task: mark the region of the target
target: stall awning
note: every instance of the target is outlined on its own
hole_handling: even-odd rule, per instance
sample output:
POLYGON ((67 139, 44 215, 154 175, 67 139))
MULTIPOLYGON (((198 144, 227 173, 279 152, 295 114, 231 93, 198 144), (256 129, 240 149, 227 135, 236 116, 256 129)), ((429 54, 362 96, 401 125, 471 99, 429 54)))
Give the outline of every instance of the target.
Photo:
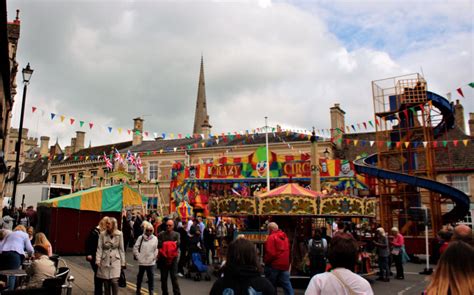
POLYGON ((147 197, 143 196, 136 190, 125 184, 120 184, 114 186, 95 188, 76 192, 72 194, 52 199, 38 203, 38 207, 68 208, 72 209, 102 212, 121 212, 124 208, 141 207, 143 203, 147 201, 147 197))

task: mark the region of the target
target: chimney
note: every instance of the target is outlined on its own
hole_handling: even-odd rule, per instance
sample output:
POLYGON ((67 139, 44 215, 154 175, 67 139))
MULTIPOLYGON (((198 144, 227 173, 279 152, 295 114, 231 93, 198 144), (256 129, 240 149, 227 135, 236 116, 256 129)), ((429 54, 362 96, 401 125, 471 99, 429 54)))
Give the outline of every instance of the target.
POLYGON ((74 152, 80 151, 80 150, 84 149, 85 145, 85 132, 83 131, 76 131, 76 142, 74 148, 74 152))
POLYGON ((72 137, 74 138, 71 138, 71 143, 70 148, 71 154, 75 152, 76 151, 75 146, 76 148, 76 140, 77 142, 76 138, 72 137))
POLYGON ((342 146, 342 138, 345 131, 345 112, 340 108, 340 104, 339 103, 335 103, 333 107, 330 108, 331 130, 331 137, 336 145, 336 146, 339 150, 342 146))
POLYGON ((133 139, 132 145, 134 146, 139 145, 142 143, 143 139, 143 122, 144 120, 138 117, 139 118, 132 119, 134 120, 133 139))
POLYGON ((41 136, 40 139, 40 156, 43 157, 47 157, 49 154, 49 142, 50 138, 46 136, 41 136))
POLYGON ((469 120, 468 122, 470 135, 471 137, 474 136, 474 113, 469 113, 469 120))
POLYGON ((456 103, 454 106, 454 111, 455 123, 458 128, 464 132, 462 133, 466 133, 465 124, 464 113, 464 109, 462 105, 459 100, 458 98, 456 101, 456 103))

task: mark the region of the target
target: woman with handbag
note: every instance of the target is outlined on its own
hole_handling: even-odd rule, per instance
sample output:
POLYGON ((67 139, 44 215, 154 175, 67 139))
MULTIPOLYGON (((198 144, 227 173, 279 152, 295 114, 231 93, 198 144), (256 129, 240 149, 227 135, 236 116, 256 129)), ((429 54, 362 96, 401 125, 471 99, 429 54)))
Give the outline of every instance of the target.
POLYGON ((139 266, 139 270, 137 276, 136 290, 136 294, 141 294, 141 287, 143 279, 144 273, 147 272, 148 284, 148 290, 150 295, 153 294, 154 286, 154 266, 156 262, 156 258, 158 254, 158 242, 157 237, 153 235, 154 229, 153 225, 145 220, 142 224, 144 233, 137 240, 133 248, 134 259, 138 261, 139 266))
POLYGON ((392 234, 394 237, 390 244, 391 244, 392 248, 391 252, 394 263, 395 261, 396 271, 396 279, 403 280, 404 278, 404 273, 402 257, 403 257, 404 245, 404 237, 400 234, 398 228, 394 226, 391 230, 392 234))
POLYGON ((106 230, 100 233, 96 257, 96 263, 98 267, 97 277, 103 280, 105 290, 104 294, 109 295, 111 294, 116 295, 118 294, 119 280, 122 269, 126 269, 126 264, 123 237, 122 232, 117 229, 117 220, 114 218, 109 218, 106 223, 106 230))

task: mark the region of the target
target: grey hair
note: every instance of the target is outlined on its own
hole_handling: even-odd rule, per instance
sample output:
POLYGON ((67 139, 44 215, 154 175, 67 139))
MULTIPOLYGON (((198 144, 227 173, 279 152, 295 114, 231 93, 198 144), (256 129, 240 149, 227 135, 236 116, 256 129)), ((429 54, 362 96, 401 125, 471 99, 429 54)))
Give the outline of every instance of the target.
POLYGON ((279 228, 277 224, 278 223, 272 222, 271 221, 268 225, 268 229, 273 230, 278 230, 279 228))

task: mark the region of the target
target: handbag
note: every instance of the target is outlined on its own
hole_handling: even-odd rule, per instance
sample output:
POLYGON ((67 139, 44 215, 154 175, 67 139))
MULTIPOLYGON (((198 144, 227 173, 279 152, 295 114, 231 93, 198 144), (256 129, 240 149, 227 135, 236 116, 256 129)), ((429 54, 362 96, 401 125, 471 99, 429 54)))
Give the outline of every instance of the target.
POLYGON ((120 273, 120 276, 118 282, 118 286, 122 288, 125 288, 127 285, 125 274, 123 268, 120 273))

